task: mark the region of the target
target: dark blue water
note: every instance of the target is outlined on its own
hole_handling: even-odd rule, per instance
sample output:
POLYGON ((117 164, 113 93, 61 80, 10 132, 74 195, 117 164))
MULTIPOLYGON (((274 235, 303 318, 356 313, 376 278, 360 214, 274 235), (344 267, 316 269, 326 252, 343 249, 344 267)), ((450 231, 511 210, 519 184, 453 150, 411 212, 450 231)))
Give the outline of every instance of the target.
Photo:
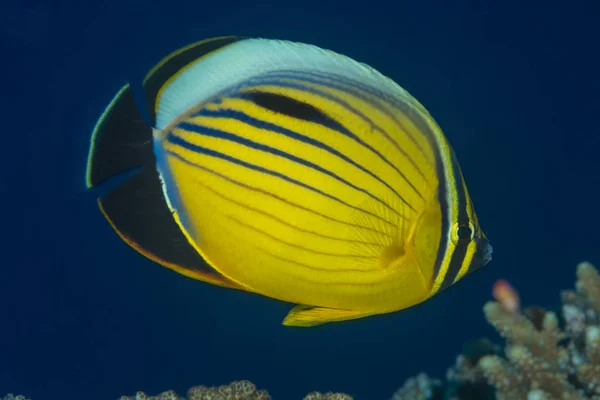
POLYGON ((442 378, 464 341, 482 336, 497 338, 484 321, 481 309, 496 278, 508 278, 520 291, 525 304, 558 305, 560 289, 573 286, 575 264, 584 259, 600 264, 600 166, 598 12, 595 2, 574 0, 567 3, 476 0, 370 3, 307 1, 288 3, 160 1, 41 1, 25 4, 18 0, 0 4, 3 82, 0 177, 2 228, 0 272, 0 394, 17 391, 35 399, 112 399, 141 390, 152 394, 171 388, 181 393, 194 384, 216 385, 247 378, 279 399, 298 399, 311 390, 348 392, 360 400, 386 399, 410 376, 422 370, 442 378), (432 113, 454 146, 483 228, 495 248, 492 264, 429 302, 403 312, 309 329, 291 329, 280 324, 291 305, 250 294, 230 291, 187 279, 144 259, 120 241, 100 215, 93 196, 84 190, 84 171, 91 130, 100 112, 124 82, 138 79, 163 56, 186 43, 226 34, 288 39, 324 46, 372 65, 414 94, 432 113))

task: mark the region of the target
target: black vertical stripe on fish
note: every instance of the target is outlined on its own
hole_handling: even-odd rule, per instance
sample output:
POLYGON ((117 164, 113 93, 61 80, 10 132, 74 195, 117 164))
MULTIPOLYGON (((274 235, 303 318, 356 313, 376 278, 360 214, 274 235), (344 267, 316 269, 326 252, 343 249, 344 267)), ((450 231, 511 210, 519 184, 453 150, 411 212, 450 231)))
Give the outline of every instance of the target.
POLYGON ((188 165, 218 177, 241 188, 270 197, 287 205, 307 212, 333 222, 352 227, 362 229, 379 234, 388 238, 392 238, 392 236, 384 232, 368 227, 346 221, 340 220, 307 207, 262 189, 250 185, 230 177, 205 166, 193 162, 185 158, 182 155, 170 150, 165 151, 171 156, 188 165))
MULTIPOLYGON (((396 108, 400 108, 404 115, 410 120, 414 122, 410 115, 404 112, 405 104, 401 108, 398 100, 380 91, 345 77, 331 73, 320 73, 303 71, 287 70, 279 70, 281 71, 272 72, 264 75, 270 78, 281 79, 301 79, 308 82, 330 87, 342 91, 344 91, 368 103, 373 104, 372 100, 367 98, 363 93, 372 96, 378 100, 382 100, 396 108)), ((426 153, 422 146, 416 139, 390 111, 385 108, 378 107, 381 111, 393 121, 406 134, 409 139, 417 148, 426 159, 427 157, 426 153)), ((426 178, 415 162, 411 160, 415 168, 419 171, 425 180, 426 178)))
POLYGON ((458 209, 458 219, 459 223, 465 224, 469 224, 468 204, 466 194, 466 189, 463 178, 459 163, 455 154, 453 150, 451 150, 452 164, 452 169, 455 179, 457 187, 458 201, 459 206, 458 209))
MULTIPOLYGON (((357 117, 364 121, 375 130, 384 136, 391 143, 397 146, 397 143, 391 139, 390 135, 370 118, 363 113, 352 106, 345 101, 335 96, 317 89, 301 84, 278 80, 258 79, 253 81, 253 85, 258 86, 271 85, 295 89, 314 94, 327 99, 345 108, 357 117)), ((424 200, 423 196, 410 180, 395 166, 379 152, 361 140, 368 147, 379 156, 398 173, 420 198, 424 200)), ((398 147, 397 148, 402 154, 406 153, 398 147)), ((407 154, 407 159, 410 158, 407 154)))
MULTIPOLYGON (((344 154, 322 142, 301 134, 297 132, 269 122, 258 119, 238 110, 228 109, 211 110, 205 108, 194 114, 193 117, 198 116, 203 116, 213 118, 230 118, 242 122, 255 128, 283 135, 289 138, 308 144, 325 151, 341 159, 371 176, 373 178, 384 185, 394 193, 401 201, 409 206, 413 211, 414 209, 401 194, 389 184, 377 175, 344 154)), ((330 126, 325 126, 339 132, 347 129, 338 124, 337 130, 330 126)), ((239 96, 239 98, 245 98, 244 94, 239 96)), ((349 133, 350 132, 346 132, 346 137, 349 133)))
POLYGON ((434 281, 438 276, 447 251, 449 247, 448 234, 450 227, 449 214, 450 214, 448 198, 448 191, 446 185, 447 180, 445 174, 443 162, 438 161, 436 164, 436 172, 440 181, 438 188, 437 198, 440 205, 441 215, 441 231, 440 242, 437 249, 436 258, 434 265, 433 272, 434 281))
MULTIPOLYGON (((352 183, 333 172, 314 163, 276 148, 236 135, 232 133, 193 123, 187 122, 182 122, 176 126, 179 129, 201 135, 236 143, 240 145, 283 158, 326 175, 351 188, 364 194, 383 205, 390 211, 399 216, 406 217, 399 214, 397 210, 378 197, 367 190, 352 183)), ((169 137, 175 136, 179 137, 176 133, 171 131, 169 137)))
MULTIPOLYGON (((460 226, 465 225, 469 226, 468 206, 464 184, 458 163, 454 152, 450 149, 452 157, 451 160, 452 173, 456 184, 457 202, 458 216, 457 221, 460 226)), ((447 270, 442 283, 440 290, 442 290, 450 286, 455 280, 462 267, 469 244, 471 240, 464 240, 458 239, 447 270)))
POLYGON ((223 153, 207 148, 193 144, 169 132, 169 142, 173 144, 194 152, 212 157, 221 159, 232 163, 255 171, 273 176, 295 185, 302 187, 308 190, 321 195, 355 210, 369 215, 395 228, 395 224, 371 212, 352 205, 339 198, 314 187, 280 173, 266 168, 255 165, 223 153))
POLYGON ((143 84, 148 112, 150 113, 151 125, 156 123, 155 107, 158 94, 165 83, 185 67, 191 63, 210 53, 221 49, 233 43, 246 39, 245 37, 229 36, 205 40, 189 46, 183 51, 177 51, 166 57, 146 77, 143 84))
POLYGON ((467 250, 469 245, 469 241, 459 241, 455 248, 450 261, 447 272, 441 285, 439 291, 444 290, 453 284, 455 279, 463 264, 467 250))

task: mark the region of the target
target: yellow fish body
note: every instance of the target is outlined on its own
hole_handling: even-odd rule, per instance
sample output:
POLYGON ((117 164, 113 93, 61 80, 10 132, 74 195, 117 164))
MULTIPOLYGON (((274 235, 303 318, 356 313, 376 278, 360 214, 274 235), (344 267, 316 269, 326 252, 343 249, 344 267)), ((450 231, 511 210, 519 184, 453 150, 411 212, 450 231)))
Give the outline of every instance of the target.
POLYGON ((456 157, 438 125, 423 106, 400 86, 370 67, 338 54, 309 45, 284 41, 223 36, 196 43, 170 54, 148 73, 143 84, 152 127, 142 123, 128 84, 121 89, 101 117, 93 134, 88 163, 88 187, 93 187, 123 171, 139 168, 130 178, 98 201, 102 212, 122 239, 146 257, 187 276, 221 286, 245 290, 296 304, 284 321, 285 325, 309 326, 396 311, 420 303, 491 260, 491 247, 481 230, 456 157))

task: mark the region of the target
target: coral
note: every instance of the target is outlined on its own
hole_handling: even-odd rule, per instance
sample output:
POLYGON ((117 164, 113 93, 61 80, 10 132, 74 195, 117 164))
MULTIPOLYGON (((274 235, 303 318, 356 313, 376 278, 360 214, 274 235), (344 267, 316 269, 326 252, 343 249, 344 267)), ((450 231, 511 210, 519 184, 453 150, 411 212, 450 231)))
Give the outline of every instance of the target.
MULTIPOLYGON (((232 382, 228 385, 223 385, 216 387, 195 386, 189 389, 187 395, 187 400, 271 400, 270 395, 264 390, 257 390, 254 384, 246 380, 232 382)), ((148 396, 143 392, 139 392, 132 396, 122 396, 119 400, 186 400, 186 397, 179 397, 174 391, 167 391, 155 396, 148 396)))
POLYGON ((506 340, 505 354, 509 362, 505 362, 497 356, 487 356, 480 360, 479 365, 487 379, 497 388, 497 399, 512 399, 527 398, 523 395, 531 390, 544 390, 547 399, 571 399, 576 400, 583 399, 582 394, 574 387, 570 383, 568 379, 571 368, 568 349, 558 345, 566 336, 558 327, 558 316, 552 312, 546 312, 541 319, 541 326, 537 327, 532 321, 520 313, 512 313, 496 302, 489 302, 484 307, 484 312, 487 320, 506 340))
POLYGON ((493 398, 493 389, 489 386, 481 368, 478 368, 478 363, 483 357, 496 354, 500 354, 500 346, 493 344, 489 339, 481 339, 465 343, 462 353, 456 358, 454 366, 448 369, 446 375, 447 382, 444 399, 488 399, 493 398))
POLYGON ((433 394, 441 387, 441 382, 438 380, 429 378, 426 374, 422 373, 414 377, 409 379, 405 382, 404 386, 397 390, 392 397, 391 400, 424 400, 432 398, 433 394))
POLYGON ((11 393, 10 393, 0 400, 31 400, 22 395, 15 395, 11 393))
MULTIPOLYGON (((518 296, 517 292, 497 297, 498 301, 489 301, 483 308, 485 317, 505 341, 503 352, 484 340, 470 342, 476 351, 462 349, 464 353, 457 357, 455 365, 449 369, 442 389, 444 393, 440 396, 419 394, 412 397, 393 397, 392 400, 408 398, 433 400, 438 399, 467 400, 600 400, 600 274, 590 263, 584 262, 577 265, 577 278, 575 289, 561 292, 562 306, 558 313, 537 307, 531 307, 521 310, 513 304, 511 296, 518 296)), ((404 387, 414 386, 414 378, 410 378, 404 387)))
POLYGON ((312 392, 305 396, 303 400, 352 400, 354 399, 350 396, 346 394, 340 393, 334 393, 330 392, 323 394, 322 394, 318 392, 312 392))
MULTIPOLYGON (((267 391, 263 390, 257 390, 255 385, 251 382, 246 380, 232 382, 228 385, 223 385, 216 387, 212 387, 198 386, 190 388, 187 393, 187 397, 179 397, 174 391, 167 391, 155 396, 148 396, 143 392, 139 392, 132 396, 122 396, 119 400, 272 400, 267 391)), ((351 396, 341 393, 328 393, 322 394, 318 392, 312 392, 304 397, 304 400, 354 400, 351 396)))
POLYGON ((556 314, 552 312, 537 312, 539 322, 536 327, 536 320, 522 315, 509 313, 496 303, 489 303, 483 308, 487 319, 508 342, 504 352, 510 364, 506 363, 502 372, 488 368, 492 359, 479 364, 486 373, 490 383, 496 386, 498 399, 518 399, 498 382, 498 374, 516 373, 521 375, 520 390, 525 391, 529 397, 552 400, 571 399, 598 399, 600 394, 600 329, 598 325, 598 311, 600 307, 600 276, 595 268, 587 262, 578 264, 577 273, 576 291, 564 291, 561 295, 563 304, 562 312, 565 328, 561 332, 556 314))

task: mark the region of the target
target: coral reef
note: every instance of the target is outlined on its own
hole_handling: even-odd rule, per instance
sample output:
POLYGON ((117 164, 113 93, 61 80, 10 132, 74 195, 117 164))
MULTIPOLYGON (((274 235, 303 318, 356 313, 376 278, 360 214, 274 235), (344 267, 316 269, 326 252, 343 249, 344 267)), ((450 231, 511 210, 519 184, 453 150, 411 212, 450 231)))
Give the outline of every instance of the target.
POLYGON ((11 393, 9 393, 4 397, 0 400, 32 400, 22 395, 15 395, 11 393))
MULTIPOLYGON (((212 387, 198 386, 190 388, 187 393, 187 397, 180 397, 173 391, 167 391, 155 396, 148 396, 143 392, 139 392, 132 396, 122 396, 119 400, 272 400, 267 391, 263 390, 257 390, 255 385, 251 382, 246 380, 232 382, 228 385, 223 385, 216 387, 212 387)), ((326 393, 312 392, 305 396, 303 400, 353 400, 351 396, 340 393, 326 393)))
MULTIPOLYGON (((187 393, 187 400, 270 400, 271 398, 266 390, 257 390, 254 384, 246 380, 232 382, 228 385, 223 385, 216 387, 195 386, 189 389, 187 393)), ((139 392, 132 396, 122 396, 119 400, 186 400, 186 397, 180 397, 173 391, 167 391, 155 396, 148 396, 143 392, 139 392)))
POLYGON ((590 263, 584 262, 577 266, 576 289, 561 292, 562 307, 559 313, 532 306, 523 310, 515 306, 518 302, 518 293, 505 292, 494 301, 488 302, 483 308, 486 319, 506 341, 502 351, 487 340, 469 342, 468 346, 456 360, 455 365, 448 370, 445 385, 431 380, 424 375, 409 379, 402 390, 413 390, 407 395, 395 393, 391 400, 419 399, 431 400, 600 400, 600 274, 590 263), (430 388, 433 384, 438 390, 422 391, 420 387, 430 388), (415 387, 415 379, 424 381, 415 387))

